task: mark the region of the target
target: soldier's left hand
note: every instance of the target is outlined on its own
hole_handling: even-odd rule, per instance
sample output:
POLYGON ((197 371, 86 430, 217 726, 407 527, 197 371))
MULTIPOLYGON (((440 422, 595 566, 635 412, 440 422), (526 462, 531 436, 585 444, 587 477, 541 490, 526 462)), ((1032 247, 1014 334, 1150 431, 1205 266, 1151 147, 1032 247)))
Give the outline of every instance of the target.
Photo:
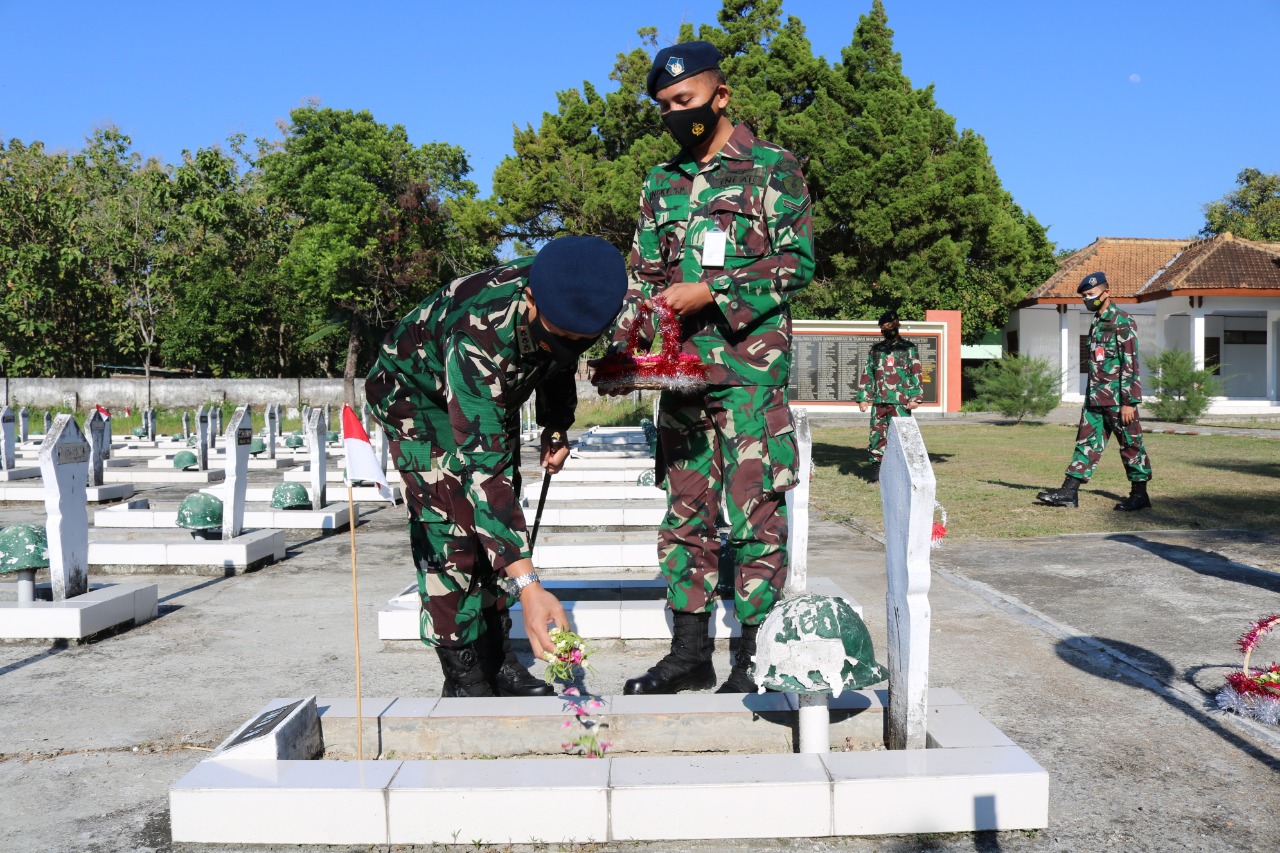
POLYGON ((534 656, 543 660, 544 653, 554 652, 555 644, 550 638, 548 626, 553 623, 562 630, 570 626, 562 605, 554 594, 543 588, 540 583, 534 583, 527 586, 521 591, 520 600, 526 631, 534 656))
POLYGON ((1120 413, 1122 425, 1127 426, 1131 425, 1138 415, 1135 406, 1122 405, 1120 413))
POLYGON ((911 401, 907 403, 907 407, 910 411, 916 409, 919 405, 919 401, 911 401))
POLYGON ((554 475, 561 470, 569 454, 569 448, 566 441, 557 441, 555 437, 560 435, 559 431, 544 428, 541 438, 540 466, 545 469, 548 475, 554 475))
POLYGON ((663 298, 677 316, 690 316, 695 314, 714 300, 707 283, 700 282, 681 282, 667 287, 663 292, 663 298))

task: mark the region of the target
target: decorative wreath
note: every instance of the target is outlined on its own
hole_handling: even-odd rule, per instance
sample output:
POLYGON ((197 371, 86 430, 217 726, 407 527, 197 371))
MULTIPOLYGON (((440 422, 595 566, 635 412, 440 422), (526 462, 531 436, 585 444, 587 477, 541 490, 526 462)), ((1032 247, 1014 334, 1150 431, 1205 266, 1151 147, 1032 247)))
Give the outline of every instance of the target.
POLYGON ((1235 712, 1271 725, 1280 725, 1280 663, 1273 662, 1265 669, 1255 670, 1250 668, 1251 654, 1262 638, 1280 623, 1280 614, 1272 614, 1252 623, 1247 631, 1237 641, 1236 645, 1244 654, 1243 670, 1228 674, 1226 683, 1216 697, 1219 709, 1235 712))
POLYGON ((940 515, 940 519, 933 521, 931 532, 931 548, 936 549, 940 548, 947 533, 947 514, 945 508, 941 503, 935 500, 934 506, 935 512, 940 515))
POLYGON ((590 363, 595 370, 590 381, 602 392, 618 388, 696 392, 706 387, 706 367, 698 357, 681 352, 681 334, 680 323, 671 308, 660 297, 643 305, 631 328, 625 352, 611 354, 590 363), (642 323, 652 312, 657 314, 659 331, 662 338, 662 349, 658 355, 638 354, 642 323))

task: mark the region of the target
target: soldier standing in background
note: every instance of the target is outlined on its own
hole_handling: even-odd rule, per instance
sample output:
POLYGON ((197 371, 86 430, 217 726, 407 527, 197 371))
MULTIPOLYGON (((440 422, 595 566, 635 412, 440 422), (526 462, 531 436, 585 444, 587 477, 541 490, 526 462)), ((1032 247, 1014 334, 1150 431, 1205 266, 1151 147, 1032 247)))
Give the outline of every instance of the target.
POLYGON ((1120 455, 1131 486, 1130 496, 1113 506, 1116 511, 1136 511, 1151 507, 1146 486, 1152 475, 1149 458, 1145 450, 1137 408, 1142 396, 1136 327, 1131 317, 1112 302, 1105 272, 1095 272, 1085 277, 1077 288, 1086 307, 1096 313, 1087 337, 1088 383, 1074 452, 1061 488, 1038 493, 1037 500, 1048 505, 1077 508, 1079 484, 1089 481, 1105 449, 1108 435, 1114 434, 1120 446, 1120 455))
POLYGON ((871 482, 878 482, 880 465, 886 442, 890 417, 911 417, 913 411, 923 400, 921 381, 922 372, 917 345, 900 337, 900 322, 896 311, 891 309, 881 315, 878 322, 884 339, 872 346, 861 374, 855 399, 863 413, 873 406, 868 446, 868 452, 872 462, 871 482))
POLYGON ((724 494, 736 572, 735 611, 743 627, 735 665, 719 692, 755 692, 748 672, 759 624, 780 597, 787 572, 785 491, 796 485, 797 455, 792 418, 785 394, 790 370, 791 322, 788 300, 808 284, 814 271, 810 198, 798 161, 790 152, 756 137, 748 127, 727 118, 730 91, 719 68, 720 53, 708 42, 689 42, 659 50, 647 80, 647 92, 658 104, 665 126, 682 148, 677 157, 650 170, 643 184, 638 225, 631 256, 631 284, 614 343, 623 348, 640 305, 660 295, 681 320, 684 352, 698 356, 707 367, 709 388, 697 394, 663 393, 660 401, 658 478, 667 485, 668 509, 659 530, 659 557, 674 621, 671 651, 646 673, 625 683, 624 694, 670 693, 715 685, 708 621, 715 602, 720 544, 715 518, 724 494))
POLYGON ((562 605, 542 584, 534 569, 523 513, 519 505, 519 409, 537 389, 537 423, 543 427, 540 461, 548 477, 559 470, 569 453, 565 434, 575 419, 577 360, 617 316, 626 288, 625 264, 616 248, 597 237, 561 237, 547 243, 538 254, 460 278, 436 292, 408 315, 386 339, 365 386, 371 411, 388 432, 391 455, 402 475, 409 518, 410 543, 422 602, 421 640, 436 650, 445 675, 443 696, 549 695, 554 691, 520 664, 511 649, 509 605, 518 599, 535 657, 553 649, 547 625, 568 626, 562 605))

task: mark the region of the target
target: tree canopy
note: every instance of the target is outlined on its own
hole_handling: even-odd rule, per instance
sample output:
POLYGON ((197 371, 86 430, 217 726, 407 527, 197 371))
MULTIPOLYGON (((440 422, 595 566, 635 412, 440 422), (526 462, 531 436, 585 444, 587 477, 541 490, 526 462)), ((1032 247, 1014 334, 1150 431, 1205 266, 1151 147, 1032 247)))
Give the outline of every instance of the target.
POLYGON ((1218 200, 1204 205, 1205 225, 1200 233, 1203 237, 1229 232, 1245 239, 1263 241, 1280 241, 1280 172, 1265 173, 1255 168, 1246 168, 1239 173, 1236 181, 1237 189, 1218 200))

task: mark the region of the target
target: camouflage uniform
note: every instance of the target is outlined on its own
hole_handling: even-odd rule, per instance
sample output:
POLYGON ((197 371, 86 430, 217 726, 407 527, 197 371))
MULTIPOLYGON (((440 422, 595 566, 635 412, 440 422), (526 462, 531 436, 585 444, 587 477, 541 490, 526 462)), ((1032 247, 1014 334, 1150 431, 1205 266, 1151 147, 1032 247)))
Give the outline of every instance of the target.
POLYGON ((1088 385, 1077 436, 1077 446, 1065 474, 1085 482, 1089 481, 1105 449, 1108 434, 1114 434, 1120 446, 1120 455, 1130 482, 1146 482, 1152 478, 1150 462, 1143 444, 1141 425, 1137 415, 1127 427, 1121 421, 1121 406, 1138 406, 1142 396, 1136 329, 1131 317, 1110 301, 1095 316, 1088 334, 1088 385))
POLYGON ((859 403, 872 403, 872 413, 868 447, 869 454, 874 462, 879 463, 883 455, 889 423, 892 417, 913 416, 908 403, 923 401, 921 378, 922 369, 916 344, 899 336, 892 341, 882 340, 872 346, 860 377, 855 399, 859 403))
POLYGON ((531 257, 458 279, 416 307, 385 340, 365 388, 374 417, 387 429, 392 457, 403 478, 409 515, 410 542, 423 606, 421 636, 424 644, 454 646, 475 642, 485 631, 481 608, 511 604, 494 581, 510 563, 531 556, 524 516, 516 497, 519 489, 519 409, 537 388, 537 423, 559 430, 571 426, 576 406, 576 383, 572 370, 559 368, 529 337, 526 294, 531 257))
MULTIPOLYGON (((614 339, 623 347, 641 302, 680 282, 706 282, 714 301, 696 315, 683 318, 684 352, 697 355, 708 368, 709 390, 693 396, 664 392, 660 398, 658 478, 666 484, 669 508, 659 530, 659 555, 673 611, 709 612, 718 578, 717 511, 726 485, 731 547, 737 564, 736 612, 743 624, 758 624, 780 594, 786 575, 786 518, 782 492, 795 486, 797 460, 792 418, 784 395, 790 369, 791 321, 788 300, 808 284, 814 271, 810 199, 797 159, 787 151, 755 137, 745 125, 738 125, 722 149, 701 169, 686 153, 649 171, 643 186, 638 227, 631 255, 632 281, 614 339), (727 235, 724 267, 703 267, 704 235, 717 227, 727 235)), ((653 338, 652 320, 647 318, 644 339, 653 338)))

